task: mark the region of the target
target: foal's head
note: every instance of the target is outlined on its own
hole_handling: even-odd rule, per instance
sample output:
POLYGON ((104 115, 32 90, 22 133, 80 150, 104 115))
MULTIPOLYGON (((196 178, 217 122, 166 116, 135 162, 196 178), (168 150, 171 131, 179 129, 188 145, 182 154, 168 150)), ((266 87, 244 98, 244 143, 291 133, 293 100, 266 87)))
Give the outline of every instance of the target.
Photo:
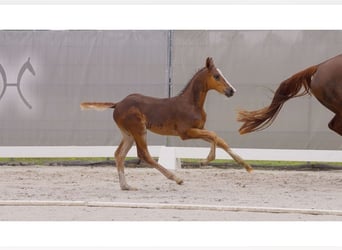
POLYGON ((215 90, 222 94, 226 95, 228 97, 232 96, 236 91, 236 90, 228 81, 219 69, 215 66, 212 58, 208 57, 206 60, 206 66, 208 74, 207 79, 207 86, 208 90, 214 89, 215 90))

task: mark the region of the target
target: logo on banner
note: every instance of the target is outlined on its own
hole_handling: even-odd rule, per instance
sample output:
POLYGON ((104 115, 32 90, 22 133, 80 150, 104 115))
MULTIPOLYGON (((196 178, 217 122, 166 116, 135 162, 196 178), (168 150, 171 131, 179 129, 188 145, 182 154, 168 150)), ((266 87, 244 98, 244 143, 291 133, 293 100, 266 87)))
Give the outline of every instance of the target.
POLYGON ((25 97, 24 96, 21 89, 21 80, 25 72, 30 72, 34 77, 35 75, 35 71, 30 61, 30 58, 28 58, 28 59, 22 66, 19 71, 17 78, 17 82, 15 83, 8 83, 6 73, 4 68, 0 63, 0 74, 3 80, 3 87, 0 96, 0 102, 8 87, 13 87, 17 88, 17 90, 21 99, 24 103, 29 109, 32 109, 32 107, 25 97))

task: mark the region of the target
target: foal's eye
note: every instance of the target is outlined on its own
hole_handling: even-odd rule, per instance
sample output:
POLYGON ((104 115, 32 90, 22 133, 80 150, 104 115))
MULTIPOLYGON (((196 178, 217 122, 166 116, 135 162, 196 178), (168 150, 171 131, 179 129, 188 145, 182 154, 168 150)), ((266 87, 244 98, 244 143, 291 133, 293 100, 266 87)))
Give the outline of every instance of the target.
POLYGON ((220 75, 216 74, 218 75, 214 75, 214 79, 218 81, 220 79, 220 75))

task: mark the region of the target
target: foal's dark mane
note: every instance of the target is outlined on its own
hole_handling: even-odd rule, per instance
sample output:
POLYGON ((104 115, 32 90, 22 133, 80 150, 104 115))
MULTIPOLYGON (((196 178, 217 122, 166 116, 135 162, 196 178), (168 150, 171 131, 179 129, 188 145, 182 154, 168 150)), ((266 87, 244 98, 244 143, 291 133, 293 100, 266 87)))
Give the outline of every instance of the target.
POLYGON ((205 67, 203 68, 202 68, 196 72, 193 76, 185 86, 178 94, 177 96, 179 96, 185 93, 188 88, 189 88, 193 85, 191 84, 194 83, 195 78, 197 78, 200 73, 201 73, 207 68, 205 67))

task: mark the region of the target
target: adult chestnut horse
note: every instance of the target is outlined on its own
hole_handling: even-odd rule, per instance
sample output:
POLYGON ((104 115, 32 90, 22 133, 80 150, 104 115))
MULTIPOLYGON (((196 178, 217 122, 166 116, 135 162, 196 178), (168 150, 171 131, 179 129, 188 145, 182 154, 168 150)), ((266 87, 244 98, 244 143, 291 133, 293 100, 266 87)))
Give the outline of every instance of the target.
POLYGON ((250 172, 252 167, 231 150, 227 143, 213 132, 204 129, 206 118, 206 114, 203 108, 206 97, 208 91, 213 89, 229 97, 233 95, 235 90, 215 65, 212 58, 207 58, 205 66, 195 74, 180 94, 172 98, 166 98, 162 99, 135 94, 129 95, 121 101, 116 103, 106 102, 102 103, 92 102, 81 103, 81 107, 85 109, 105 109, 110 108, 114 109, 113 116, 114 120, 121 131, 123 137, 121 142, 115 153, 115 157, 119 178, 120 186, 122 190, 133 190, 136 189, 127 184, 124 173, 124 160, 129 150, 135 141, 137 148, 137 154, 139 158, 158 170, 169 179, 173 180, 178 184, 182 184, 183 180, 159 164, 151 157, 147 147, 146 136, 147 130, 162 135, 166 135, 179 136, 182 140, 191 139, 202 139, 211 143, 211 148, 208 156, 204 163, 207 163, 215 159, 215 151, 217 146, 223 149, 237 162, 246 168, 250 172))
POLYGON ((275 93, 271 104, 267 107, 254 111, 246 111, 242 110, 238 114, 237 120, 244 123, 239 130, 240 134, 243 134, 264 129, 271 125, 285 102, 292 98, 312 93, 318 100, 322 104, 331 111, 335 113, 335 115, 328 125, 330 129, 336 132, 337 134, 342 135, 342 55, 337 56, 317 65, 312 66, 302 71, 297 73, 281 83, 275 93), (299 91, 303 88, 302 92, 299 91))

